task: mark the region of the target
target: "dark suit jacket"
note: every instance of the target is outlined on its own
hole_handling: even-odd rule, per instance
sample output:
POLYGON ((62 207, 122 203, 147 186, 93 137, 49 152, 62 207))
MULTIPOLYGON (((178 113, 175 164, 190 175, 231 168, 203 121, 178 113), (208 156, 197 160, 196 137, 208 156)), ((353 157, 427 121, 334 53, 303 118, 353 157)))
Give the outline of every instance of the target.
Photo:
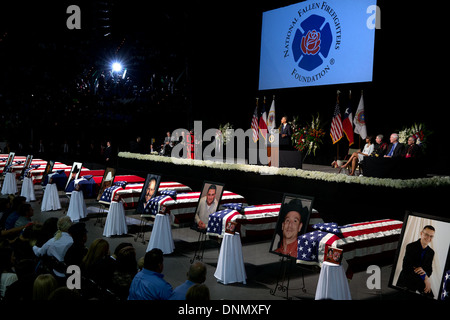
POLYGON ((407 245, 404 258, 403 257, 402 269, 397 282, 397 286, 409 289, 409 290, 423 292, 425 286, 424 282, 421 277, 414 272, 414 268, 421 267, 426 273, 430 277, 433 271, 432 264, 435 252, 428 246, 423 253, 423 250, 421 245, 420 239, 407 245))
MULTIPOLYGON (((404 144, 400 143, 399 142, 394 150, 392 157, 394 158, 396 157, 400 157, 404 155, 404 144)), ((393 146, 393 144, 389 144, 386 150, 384 155, 388 155, 388 154, 393 146)))
POLYGON ((291 145, 292 128, 291 127, 289 124, 286 124, 285 128, 283 128, 283 125, 281 125, 279 135, 280 133, 279 141, 279 145, 282 146, 286 146, 291 145), (286 137, 282 137, 283 133, 284 134, 288 135, 286 137))

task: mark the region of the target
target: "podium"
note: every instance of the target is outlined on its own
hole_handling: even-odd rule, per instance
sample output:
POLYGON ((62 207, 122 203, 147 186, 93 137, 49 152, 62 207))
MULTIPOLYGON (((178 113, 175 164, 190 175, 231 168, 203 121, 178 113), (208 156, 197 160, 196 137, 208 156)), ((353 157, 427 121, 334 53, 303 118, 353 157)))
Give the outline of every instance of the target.
POLYGON ((323 262, 320 274, 316 291, 315 300, 351 300, 351 296, 347 279, 342 265, 332 264, 334 263, 323 262))
POLYGON ((242 246, 239 233, 236 232, 235 234, 225 233, 222 242, 216 270, 214 274, 218 282, 225 284, 242 282, 240 283, 246 284, 246 275, 244 263, 243 259, 242 246))

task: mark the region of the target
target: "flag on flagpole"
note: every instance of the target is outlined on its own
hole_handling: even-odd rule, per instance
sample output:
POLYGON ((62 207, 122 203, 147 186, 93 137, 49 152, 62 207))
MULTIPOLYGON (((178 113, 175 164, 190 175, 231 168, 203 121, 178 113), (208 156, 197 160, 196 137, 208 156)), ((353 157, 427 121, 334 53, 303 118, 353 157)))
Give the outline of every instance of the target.
POLYGON ((360 136, 363 140, 366 139, 367 135, 367 131, 365 122, 364 105, 363 95, 361 93, 361 98, 354 118, 354 122, 355 126, 354 131, 355 133, 360 135, 360 136))
POLYGON ((257 104, 254 111, 251 126, 253 134, 253 140, 255 143, 259 140, 258 129, 258 104, 257 104))
POLYGON ((259 119, 259 130, 260 130, 263 137, 266 141, 267 135, 267 114, 265 108, 265 99, 264 101, 263 106, 260 118, 259 119))
MULTIPOLYGON (((351 104, 349 99, 349 105, 346 109, 343 118, 342 122, 343 124, 343 130, 349 142, 349 146, 351 146, 354 142, 353 128, 351 104)), ((350 95, 351 97, 351 92, 350 95)))
POLYGON ((276 124, 275 111, 275 101, 273 98, 272 102, 271 107, 269 112, 267 126, 269 134, 271 131, 271 130, 275 129, 276 124))
POLYGON ((340 110, 339 101, 337 101, 334 112, 333 118, 332 120, 330 133, 333 143, 334 144, 338 142, 343 136, 343 128, 340 110))

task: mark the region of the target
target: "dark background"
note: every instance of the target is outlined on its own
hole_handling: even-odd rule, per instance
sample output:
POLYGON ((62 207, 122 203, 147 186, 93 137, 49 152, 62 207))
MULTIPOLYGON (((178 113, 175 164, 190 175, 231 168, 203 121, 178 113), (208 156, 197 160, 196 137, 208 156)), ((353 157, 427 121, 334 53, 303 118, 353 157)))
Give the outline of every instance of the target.
MULTIPOLYGON (((24 155, 30 141, 37 147, 39 139, 43 139, 51 155, 59 151, 65 138, 73 145, 79 139, 84 149, 92 142, 97 150, 110 138, 116 150, 128 150, 130 141, 137 135, 143 136, 143 152, 148 153, 150 140, 155 137, 158 146, 167 132, 180 128, 192 129, 194 120, 203 120, 203 129, 214 128, 229 122, 236 128, 248 129, 257 98, 267 98, 267 109, 275 95, 278 123, 283 115, 298 116, 303 123, 319 112, 326 132, 325 142, 315 157, 307 157, 306 162, 330 164, 337 152, 337 145, 332 145, 329 130, 336 100, 336 91, 341 90, 341 111, 343 115, 348 101, 348 92, 352 91, 351 103, 354 116, 363 89, 368 133, 372 135, 384 134, 386 138, 393 132, 420 122, 431 132, 427 152, 429 173, 447 173, 449 156, 445 143, 447 120, 445 116, 447 97, 445 42, 444 29, 445 11, 429 6, 417 6, 405 1, 377 1, 381 11, 381 29, 376 30, 374 71, 373 82, 280 90, 258 91, 260 37, 262 12, 298 2, 294 1, 260 1, 249 6, 241 1, 212 2, 204 1, 182 1, 146 2, 113 0, 97 1, 20 2, 0 5, 0 96, 1 116, 0 141, 8 141, 12 149, 17 150, 22 143, 24 155), (128 90, 111 87, 101 95, 89 86, 102 71, 107 71, 113 59, 121 59, 131 80, 128 90), (81 30, 68 30, 66 9, 73 3, 81 8, 81 30), (174 92, 167 90, 172 76, 174 92)), ((347 152, 348 144, 345 138, 338 144, 341 155, 347 152)))

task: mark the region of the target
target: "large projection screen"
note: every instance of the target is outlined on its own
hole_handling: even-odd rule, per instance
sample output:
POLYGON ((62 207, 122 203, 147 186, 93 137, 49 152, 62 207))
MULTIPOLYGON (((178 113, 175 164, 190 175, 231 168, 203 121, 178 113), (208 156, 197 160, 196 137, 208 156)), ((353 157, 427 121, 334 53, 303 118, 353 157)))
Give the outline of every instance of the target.
POLYGON ((313 1, 309 0, 288 6, 264 12, 262 20, 259 85, 259 90, 264 90, 338 84, 368 82, 372 82, 374 50, 375 28, 373 23, 376 12, 376 0, 341 0, 313 1))

